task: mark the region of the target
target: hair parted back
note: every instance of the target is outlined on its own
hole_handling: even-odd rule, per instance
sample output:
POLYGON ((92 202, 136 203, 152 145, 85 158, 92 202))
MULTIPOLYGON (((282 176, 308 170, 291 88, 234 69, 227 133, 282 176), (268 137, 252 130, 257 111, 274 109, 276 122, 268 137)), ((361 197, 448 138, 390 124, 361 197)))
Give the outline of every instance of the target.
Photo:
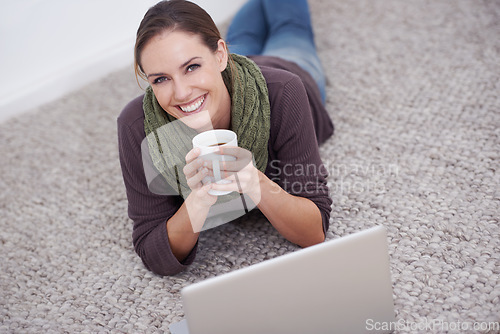
POLYGON ((198 5, 186 0, 165 0, 158 3, 149 9, 142 20, 137 31, 134 55, 134 65, 136 77, 140 77, 146 80, 141 61, 141 53, 148 42, 154 37, 165 31, 182 31, 200 36, 201 40, 211 51, 215 52, 218 47, 218 42, 222 37, 216 25, 208 13, 198 5))

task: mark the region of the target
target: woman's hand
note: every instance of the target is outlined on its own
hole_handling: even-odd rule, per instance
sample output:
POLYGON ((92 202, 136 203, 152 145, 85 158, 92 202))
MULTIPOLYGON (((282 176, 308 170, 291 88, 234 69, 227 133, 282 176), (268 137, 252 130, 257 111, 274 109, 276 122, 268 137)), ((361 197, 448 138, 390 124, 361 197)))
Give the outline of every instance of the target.
POLYGON ((186 177, 188 186, 192 191, 189 196, 194 196, 194 200, 193 202, 208 208, 215 204, 217 197, 209 194, 208 192, 212 187, 212 183, 203 184, 202 182, 205 177, 214 174, 208 169, 212 167, 208 163, 199 156, 201 152, 199 148, 194 148, 185 156, 186 164, 183 169, 183 171, 186 177))
POLYGON ((237 159, 233 161, 229 161, 225 160, 220 162, 221 177, 232 182, 227 184, 213 184, 211 189, 223 191, 235 191, 250 196, 256 205, 261 201, 260 172, 254 165, 252 153, 244 148, 229 146, 224 146, 220 148, 219 154, 224 155, 232 156, 237 159))

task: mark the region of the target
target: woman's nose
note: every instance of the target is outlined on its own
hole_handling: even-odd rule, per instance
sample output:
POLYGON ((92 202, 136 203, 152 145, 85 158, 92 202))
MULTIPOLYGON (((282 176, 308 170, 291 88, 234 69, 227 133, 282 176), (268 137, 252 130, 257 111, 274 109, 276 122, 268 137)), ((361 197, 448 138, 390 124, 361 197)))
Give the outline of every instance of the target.
POLYGON ((176 100, 177 101, 182 102, 186 102, 186 101, 190 96, 192 91, 191 86, 187 81, 187 80, 180 79, 176 79, 175 81, 174 79, 174 96, 176 100))

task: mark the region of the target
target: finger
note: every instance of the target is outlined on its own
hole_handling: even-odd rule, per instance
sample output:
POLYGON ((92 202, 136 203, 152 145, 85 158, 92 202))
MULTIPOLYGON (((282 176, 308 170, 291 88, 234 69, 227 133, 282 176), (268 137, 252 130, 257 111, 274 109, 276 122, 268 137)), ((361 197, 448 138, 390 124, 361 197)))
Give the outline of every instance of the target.
POLYGON ((183 167, 183 171, 186 176, 186 178, 191 177, 201 169, 201 168, 206 167, 206 163, 203 159, 199 158, 198 158, 191 162, 192 163, 187 164, 183 167))
POLYGON ((230 146, 222 146, 224 147, 220 147, 219 151, 217 153, 221 155, 227 155, 235 157, 237 160, 242 159, 248 160, 252 158, 252 152, 246 149, 240 147, 230 146))
POLYGON ((234 172, 224 172, 223 178, 225 181, 229 181, 238 185, 239 187, 239 184, 245 184, 249 183, 252 179, 252 176, 234 172))
POLYGON ((198 189, 196 191, 196 195, 200 200, 207 201, 211 202, 210 205, 213 205, 217 199, 217 196, 213 195, 208 192, 212 189, 213 189, 213 183, 209 183, 202 186, 198 189))
POLYGON ((232 191, 240 193, 244 193, 245 191, 245 187, 244 183, 240 179, 237 174, 232 174, 229 178, 225 179, 231 181, 231 183, 226 183, 222 184, 218 183, 213 183, 212 185, 212 189, 220 191, 232 191))
POLYGON ((239 192, 239 188, 235 182, 234 182, 226 184, 212 183, 212 185, 211 189, 218 191, 234 191, 239 192))
POLYGON ((246 158, 241 158, 233 161, 229 160, 224 160, 220 162, 221 170, 223 170, 233 172, 238 172, 248 167, 252 167, 254 166, 253 159, 244 157, 246 158))
POLYGON ((213 195, 207 192, 212 189, 213 189, 214 184, 212 183, 208 183, 204 185, 201 188, 202 193, 212 197, 217 197, 213 195))
POLYGON ((194 196, 196 196, 196 200, 206 205, 210 206, 214 205, 217 200, 217 196, 212 195, 208 192, 212 189, 212 184, 206 184, 197 189, 192 192, 194 192, 194 196))
POLYGON ((189 178, 187 178, 187 182, 188 186, 192 189, 198 189, 202 187, 202 181, 209 173, 207 168, 203 168, 197 173, 193 176, 189 178))
POLYGON ((188 164, 199 156, 201 152, 200 148, 196 147, 194 148, 188 152, 185 158, 187 164, 188 164))
POLYGON ((245 149, 235 146, 221 146, 220 148, 219 146, 219 150, 217 153, 221 155, 230 155, 236 157, 238 157, 244 154, 245 149))

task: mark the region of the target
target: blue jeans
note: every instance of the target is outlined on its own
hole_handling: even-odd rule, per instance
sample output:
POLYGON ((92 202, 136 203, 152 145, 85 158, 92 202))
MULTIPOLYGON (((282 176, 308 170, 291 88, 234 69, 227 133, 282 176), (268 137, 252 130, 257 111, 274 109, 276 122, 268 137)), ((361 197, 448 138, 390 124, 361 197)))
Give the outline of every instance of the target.
POLYGON ((308 4, 306 0, 250 0, 238 11, 229 27, 226 39, 230 52, 245 55, 266 55, 279 57, 294 62, 308 72, 315 80, 319 88, 323 102, 325 102, 325 89, 326 83, 324 73, 316 49, 308 4))

